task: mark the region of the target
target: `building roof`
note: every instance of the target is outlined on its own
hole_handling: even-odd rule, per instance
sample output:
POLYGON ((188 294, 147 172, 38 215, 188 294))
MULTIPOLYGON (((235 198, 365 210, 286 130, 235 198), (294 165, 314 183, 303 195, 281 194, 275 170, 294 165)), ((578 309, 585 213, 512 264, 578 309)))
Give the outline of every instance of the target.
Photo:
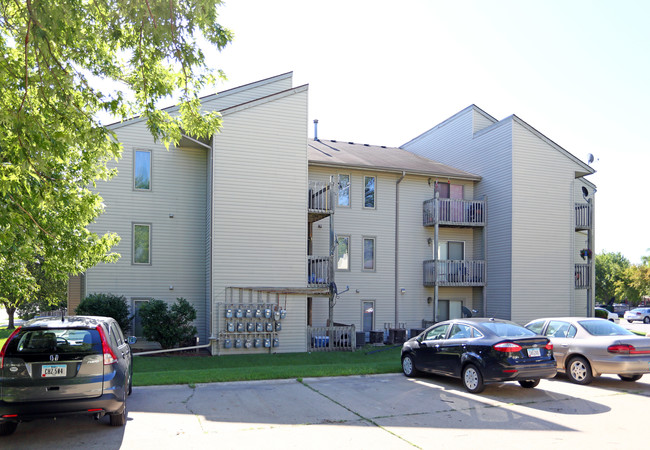
POLYGON ((319 166, 333 166, 349 168, 369 169, 377 171, 401 172, 405 171, 410 174, 417 174, 478 181, 482 178, 472 173, 466 172, 415 154, 399 148, 347 142, 341 142, 334 140, 309 140, 308 145, 308 159, 310 165, 319 166))

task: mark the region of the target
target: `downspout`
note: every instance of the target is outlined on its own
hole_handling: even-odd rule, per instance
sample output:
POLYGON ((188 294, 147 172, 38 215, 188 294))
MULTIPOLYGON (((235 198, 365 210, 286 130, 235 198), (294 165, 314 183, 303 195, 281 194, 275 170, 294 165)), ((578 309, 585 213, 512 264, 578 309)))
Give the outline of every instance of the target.
POLYGON ((401 177, 397 180, 396 185, 396 201, 395 206, 396 210, 395 215, 395 322, 394 326, 396 329, 399 328, 399 307, 398 303, 399 295, 399 186, 401 182, 404 178, 407 172, 403 171, 401 177))

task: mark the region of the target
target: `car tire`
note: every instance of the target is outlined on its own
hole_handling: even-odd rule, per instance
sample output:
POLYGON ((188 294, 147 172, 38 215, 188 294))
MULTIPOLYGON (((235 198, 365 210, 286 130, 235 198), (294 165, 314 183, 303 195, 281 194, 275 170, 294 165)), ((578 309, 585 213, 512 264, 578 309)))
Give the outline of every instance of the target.
POLYGON ((593 376, 590 364, 584 357, 577 356, 570 359, 567 365, 566 373, 570 381, 577 384, 584 385, 590 384, 593 380, 593 376))
POLYGON ((650 324, 650 316, 645 316, 643 320, 644 324, 650 324))
POLYGON ((534 388, 539 385, 540 381, 540 379, 535 379, 533 380, 523 380, 519 381, 519 384, 524 388, 531 389, 529 388, 534 388))
POLYGON ((402 370, 405 376, 409 377, 413 377, 417 376, 420 372, 416 367, 414 362, 412 356, 407 354, 402 359, 402 370))
POLYGON ((633 323, 633 320, 631 319, 627 319, 628 323, 633 323))
POLYGON ((642 374, 634 374, 636 375, 631 375, 627 376, 623 375, 619 375, 619 377, 622 381, 629 382, 634 382, 639 380, 642 376, 642 374))
POLYGON ((18 423, 16 422, 3 422, 5 423, 0 423, 0 436, 6 436, 10 435, 14 433, 17 427, 18 423))
POLYGON ((462 376, 462 381, 465 388, 468 392, 473 393, 479 393, 483 391, 485 387, 483 380, 483 377, 479 369, 473 364, 469 364, 463 369, 462 376))

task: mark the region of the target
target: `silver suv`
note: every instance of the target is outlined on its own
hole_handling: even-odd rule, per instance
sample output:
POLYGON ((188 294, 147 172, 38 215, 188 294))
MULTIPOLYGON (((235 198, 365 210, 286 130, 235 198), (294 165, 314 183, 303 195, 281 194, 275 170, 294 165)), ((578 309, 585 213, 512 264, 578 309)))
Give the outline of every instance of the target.
POLYGON ((132 392, 132 357, 129 342, 134 344, 135 338, 126 340, 117 322, 113 318, 84 316, 36 318, 25 323, 11 334, 0 352, 0 435, 8 435, 14 432, 19 422, 40 418, 48 418, 73 414, 91 414, 97 419, 109 414, 111 426, 123 426, 127 420, 126 397, 132 392))

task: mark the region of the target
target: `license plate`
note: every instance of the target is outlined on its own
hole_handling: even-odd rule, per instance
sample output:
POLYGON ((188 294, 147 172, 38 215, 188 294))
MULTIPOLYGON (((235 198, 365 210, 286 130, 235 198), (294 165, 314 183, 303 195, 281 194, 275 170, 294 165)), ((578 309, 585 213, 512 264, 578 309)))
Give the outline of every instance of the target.
POLYGON ((67 365, 63 364, 58 364, 54 365, 42 365, 42 377, 65 377, 67 372, 67 365))
POLYGON ((529 357, 537 357, 541 356, 541 352, 539 348, 528 348, 527 351, 529 357))

